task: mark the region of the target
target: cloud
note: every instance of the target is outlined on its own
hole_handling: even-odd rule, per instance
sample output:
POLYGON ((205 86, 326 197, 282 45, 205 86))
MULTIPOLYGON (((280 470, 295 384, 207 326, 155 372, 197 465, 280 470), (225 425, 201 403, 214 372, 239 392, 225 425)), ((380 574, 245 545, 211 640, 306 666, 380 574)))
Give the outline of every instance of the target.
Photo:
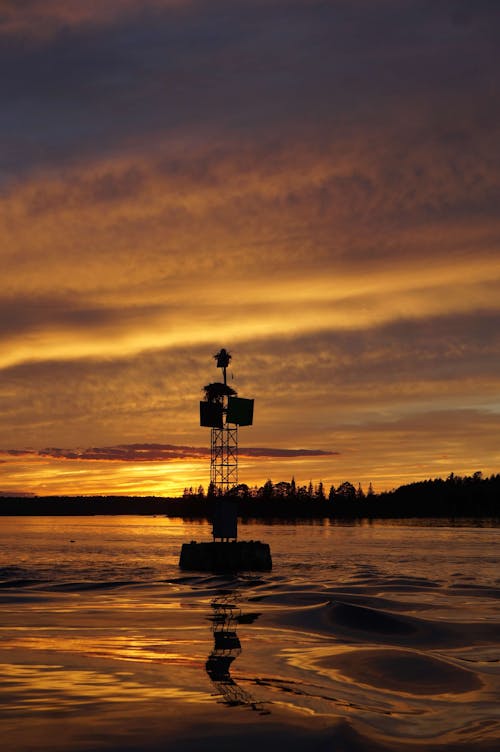
POLYGON ((25 0, 21 3, 16 0, 3 0, 0 24, 0 35, 26 38, 26 36, 39 42, 45 42, 65 29, 82 27, 86 28, 110 24, 131 15, 136 15, 145 9, 173 9, 191 5, 190 0, 129 0, 108 0, 104 2, 89 0, 83 3, 78 0, 25 0))
POLYGON ((323 457, 337 455, 340 453, 336 451, 328 451, 317 449, 281 449, 261 448, 243 447, 239 452, 241 456, 254 457, 263 457, 270 458, 274 457, 278 458, 317 457, 323 457))
MULTIPOLYGON (((80 471, 124 489, 145 487, 139 469, 157 489, 165 482, 155 471, 155 449, 130 449, 135 443, 172 441, 172 462, 157 461, 180 484, 176 466, 201 474, 207 454, 197 463, 196 447, 203 443, 196 413, 201 385, 208 382, 211 354, 223 345, 234 351, 235 383, 241 395, 256 397, 256 422, 243 441, 259 447, 336 447, 335 467, 354 479, 360 450, 373 425, 394 425, 394 444, 375 441, 363 460, 377 467, 378 478, 418 472, 411 458, 423 456, 417 434, 402 441, 395 424, 417 414, 454 413, 461 408, 496 412, 498 404, 500 279, 498 51, 500 47, 497 3, 436 0, 397 1, 227 0, 90 2, 30 1, 2 3, 0 65, 10 73, 1 79, 0 250, 2 285, 0 292, 0 443, 10 447, 94 447, 94 459, 63 463, 56 456, 36 457, 48 486, 81 482, 80 471), (138 461, 100 462, 107 451, 138 461), (382 454, 392 458, 390 472, 380 467, 382 454)), ((328 456, 280 457, 285 472, 323 473, 328 456)), ((439 422, 430 420, 434 445, 444 436, 439 422)), ((257 467, 267 473, 266 457, 254 457, 257 467)), ((9 455, 21 474, 24 456, 9 455)), ((497 455, 488 439, 490 463, 497 455)), ((11 482, 23 488, 22 474, 11 482)), ((279 459, 269 457, 269 473, 279 459)))
MULTIPOLYGON (((29 296, 17 295, 10 298, 0 298, 0 335, 8 338, 29 333, 46 331, 53 329, 57 331, 68 330, 75 334, 79 331, 87 329, 95 331, 120 322, 123 327, 131 323, 126 319, 134 317, 134 312, 121 308, 100 305, 90 306, 85 301, 74 296, 61 296, 54 294, 50 296, 29 296)), ((142 310, 142 315, 154 315, 157 306, 145 306, 142 310)))
MULTIPOLYGON (((168 444, 145 444, 120 445, 112 447, 93 447, 86 449, 66 449, 53 447, 36 450, 16 449, 0 449, 0 454, 13 457, 34 457, 51 458, 65 460, 79 460, 121 462, 168 462, 195 459, 205 459, 210 457, 210 448, 202 447, 181 446, 168 444)), ((297 449, 242 447, 239 453, 241 457, 277 458, 322 457, 338 454, 337 452, 314 449, 297 449)))
POLYGON ((498 472, 500 454, 496 437, 500 428, 500 410, 497 404, 497 410, 463 409, 444 409, 409 411, 395 420, 388 416, 383 419, 374 419, 359 426, 348 425, 338 426, 336 433, 337 440, 345 449, 343 469, 347 477, 355 477, 356 470, 360 478, 371 478, 378 489, 396 487, 400 482, 402 463, 405 463, 405 476, 409 481, 435 477, 445 477, 451 472, 470 474, 478 470, 485 470, 487 474, 498 472), (374 457, 380 457, 379 462, 373 462, 374 457), (406 450, 412 447, 411 454, 406 450))
MULTIPOLYGON (((498 471, 499 454, 497 437, 500 426, 500 412, 468 409, 438 410, 409 413, 395 420, 388 415, 359 424, 338 422, 334 429, 322 433, 323 440, 335 439, 336 444, 343 447, 340 455, 324 453, 285 456, 272 450, 265 450, 269 456, 240 456, 240 478, 249 484, 261 484, 267 476, 275 480, 295 478, 298 484, 321 479, 327 485, 332 483, 336 486, 345 479, 366 486, 371 480, 377 490, 392 488, 403 482, 431 477, 444 477, 450 473, 469 474, 479 469, 488 474, 498 471)), ((33 453, 32 458, 3 453, 2 488, 7 492, 11 488, 42 494, 53 493, 79 494, 94 493, 134 493, 139 495, 181 493, 183 488, 207 483, 208 467, 208 452, 201 448, 166 445, 166 450, 150 449, 141 444, 137 452, 141 459, 129 459, 135 452, 129 446, 102 447, 95 453, 91 449, 87 459, 75 461, 74 454, 79 455, 86 450, 46 449, 44 454, 33 453), (174 452, 183 455, 183 459, 172 460, 174 452), (143 452, 149 455, 157 460, 145 461, 143 452), (101 459, 92 459, 91 454, 97 454, 101 459), (163 452, 168 459, 159 459, 163 452)))
POLYGON ((5 292, 2 302, 5 345, 0 356, 3 367, 32 358, 55 359, 136 353, 151 348, 203 343, 217 330, 221 338, 269 336, 276 331, 293 334, 324 329, 354 329, 402 318, 424 318, 498 307, 499 258, 494 252, 500 227, 496 209, 497 173, 487 159, 487 144, 472 158, 468 150, 450 166, 439 150, 426 152, 402 168, 379 142, 380 152, 359 147, 357 140, 318 151, 306 145, 295 151, 285 142, 268 162, 269 148, 249 146, 247 151, 202 149, 194 156, 175 160, 171 151, 158 166, 144 156, 96 164, 23 182, 0 197, 0 224, 5 240, 2 256, 5 292), (262 253, 267 257, 263 276, 262 253))
MULTIPOLYGON (((423 409, 442 404, 454 409, 460 406, 494 405, 498 398, 500 365, 499 312, 491 311, 413 319, 401 319, 383 324, 300 333, 273 333, 266 338, 234 336, 224 343, 233 354, 231 383, 242 396, 255 398, 255 426, 242 433, 242 444, 290 447, 290 435, 297 446, 322 447, 323 432, 348 419, 361 424, 381 412, 395 416, 421 405, 423 409)), ((198 400, 202 398, 202 385, 219 376, 210 357, 220 346, 220 338, 206 343, 162 348, 123 355, 103 351, 103 356, 28 362, 3 369, 0 390, 3 444, 15 440, 14 446, 33 445, 80 446, 83 436, 90 446, 112 446, 146 441, 160 443, 166 434, 178 445, 199 446, 202 433, 199 427, 198 400)), ((343 447, 329 438, 328 443, 337 450, 343 447)))
POLYGON ((86 3, 55 1, 6 5, 3 26, 23 32, 18 41, 12 37, 0 61, 10 71, 0 85, 5 108, 2 136, 9 145, 4 169, 14 175, 37 164, 57 166, 78 159, 126 151, 167 138, 187 150, 200 141, 280 140, 295 133, 295 141, 337 140, 354 131, 377 127, 387 132, 386 143, 402 153, 435 135, 448 141, 447 132, 468 135, 470 124, 486 119, 484 133, 498 121, 498 105, 490 90, 496 81, 495 10, 484 7, 483 17, 460 32, 448 13, 423 1, 410 4, 351 2, 232 2, 216 0, 180 4, 167 1, 86 3), (29 46, 26 39, 52 28, 42 45, 29 46), (464 112, 464 86, 470 105, 464 112), (32 139, 32 124, 37 123, 37 138, 32 139))

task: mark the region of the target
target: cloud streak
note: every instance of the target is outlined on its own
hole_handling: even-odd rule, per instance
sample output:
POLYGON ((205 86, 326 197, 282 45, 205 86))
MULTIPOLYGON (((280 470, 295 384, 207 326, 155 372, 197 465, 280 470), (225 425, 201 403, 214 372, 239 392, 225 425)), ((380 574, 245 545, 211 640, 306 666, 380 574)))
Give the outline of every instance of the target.
MULTIPOLYGON (((166 444, 132 444, 109 447, 94 447, 86 449, 67 449, 51 447, 37 450, 31 449, 0 449, 0 454, 9 457, 37 457, 67 460, 126 462, 167 462, 201 458, 206 459, 210 457, 210 448, 200 447, 181 446, 166 444)), ((239 453, 241 457, 278 458, 323 457, 339 454, 338 452, 315 449, 298 449, 243 447, 239 453)))

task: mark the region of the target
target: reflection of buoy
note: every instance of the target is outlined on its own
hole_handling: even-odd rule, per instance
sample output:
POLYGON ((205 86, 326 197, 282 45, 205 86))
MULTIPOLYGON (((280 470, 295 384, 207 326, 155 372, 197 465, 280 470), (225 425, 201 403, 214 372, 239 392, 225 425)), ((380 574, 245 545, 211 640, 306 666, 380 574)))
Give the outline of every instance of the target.
MULTIPOLYGON (((215 598, 211 604, 214 613, 208 618, 213 622, 212 631, 214 639, 214 647, 207 659, 205 666, 206 671, 225 704, 232 707, 237 706, 247 706, 263 715, 270 713, 263 704, 235 682, 230 673, 231 665, 241 652, 241 645, 235 627, 242 619, 241 611, 231 597, 234 593, 229 593, 215 598)), ((260 614, 254 613, 247 616, 255 618, 260 614)))
POLYGON ((241 648, 240 641, 235 631, 224 631, 214 631, 214 642, 216 650, 237 650, 241 648))

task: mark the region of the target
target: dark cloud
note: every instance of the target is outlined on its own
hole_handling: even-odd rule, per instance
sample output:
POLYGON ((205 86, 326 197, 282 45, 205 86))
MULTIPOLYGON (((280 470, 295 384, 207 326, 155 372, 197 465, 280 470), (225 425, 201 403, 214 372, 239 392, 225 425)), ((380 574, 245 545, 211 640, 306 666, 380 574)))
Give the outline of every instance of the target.
MULTIPOLYGON (((76 334, 85 330, 99 334, 100 330, 108 326, 118 327, 122 329, 128 326, 134 321, 141 321, 160 312, 168 313, 169 305, 118 306, 102 305, 98 306, 90 304, 80 296, 63 296, 55 294, 50 297, 41 295, 28 297, 21 295, 10 298, 0 297, 0 337, 6 340, 16 336, 53 330, 60 331, 65 330, 76 334)), ((36 349, 33 354, 36 359, 36 349)))
MULTIPOLYGON (((81 460, 131 462, 164 462, 205 458, 210 457, 210 449, 206 447, 181 446, 155 443, 157 444, 140 444, 120 445, 112 447, 94 447, 86 449, 66 449, 53 447, 37 450, 12 449, 0 450, 0 454, 17 457, 27 456, 69 460, 81 460)), ((307 457, 320 457, 338 454, 338 452, 319 450, 297 449, 255 448, 242 448, 238 454, 243 457, 278 458, 307 457)))
POLYGON ((485 3, 464 15, 475 22, 461 26, 451 21, 471 5, 452 3, 346 2, 214 2, 189 4, 181 11, 176 7, 137 8, 102 27, 83 24, 63 27, 53 36, 30 47, 25 38, 11 39, 0 54, 0 65, 9 72, 0 85, 4 109, 2 136, 8 146, 5 167, 9 172, 41 162, 49 163, 143 143, 144 139, 182 132, 199 132, 201 126, 240 139, 243 132, 259 137, 270 129, 279 135, 322 123, 320 130, 333 136, 358 123, 386 123, 396 116, 400 132, 412 132, 416 120, 427 125, 456 119, 446 114, 464 97, 464 86, 478 117, 487 108, 499 112, 490 88, 498 83, 498 27, 495 7, 485 3))
POLYGON ((430 0, 427 6, 431 9, 438 9, 447 14, 453 23, 459 26, 469 26, 474 23, 482 23, 490 24, 500 17, 500 7, 496 0, 474 0, 474 3, 468 0, 430 0))
POLYGON ((336 451, 328 451, 316 449, 309 450, 307 449, 281 449, 261 448, 243 447, 239 452, 241 456, 256 457, 273 457, 282 458, 305 457, 318 457, 338 455, 340 453, 336 451))
POLYGON ((27 456, 31 456, 37 453, 35 449, 10 449, 6 450, 2 450, 4 454, 16 457, 27 456))

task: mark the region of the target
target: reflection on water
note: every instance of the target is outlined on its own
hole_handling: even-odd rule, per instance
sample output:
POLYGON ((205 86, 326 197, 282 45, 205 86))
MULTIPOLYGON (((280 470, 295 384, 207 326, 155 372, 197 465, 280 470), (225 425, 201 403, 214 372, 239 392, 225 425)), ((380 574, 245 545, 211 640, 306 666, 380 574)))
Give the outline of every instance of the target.
MULTIPOLYGON (((269 710, 265 709, 263 703, 259 702, 247 691, 238 685, 230 673, 231 664, 240 655, 242 648, 236 629, 238 622, 243 618, 241 610, 235 602, 235 593, 230 593, 217 596, 211 603, 212 613, 209 618, 212 622, 212 628, 214 643, 213 649, 208 657, 205 668, 208 675, 227 706, 247 706, 261 714, 268 714, 269 710)), ((245 618, 246 624, 250 621, 245 618)), ((253 615, 255 619, 259 615, 253 615)))
POLYGON ((204 535, 198 526, 178 525, 176 536, 170 521, 162 538, 163 520, 119 520, 40 520, 3 520, 0 540, 0 732, 10 752, 154 752, 167 749, 216 752, 235 746, 242 752, 268 747, 277 736, 289 752, 330 749, 363 752, 493 752, 500 750, 500 578, 498 564, 500 529, 373 526, 290 525, 249 528, 247 538, 265 537, 273 547, 274 572, 229 576, 180 572, 177 565, 181 542, 204 535))

